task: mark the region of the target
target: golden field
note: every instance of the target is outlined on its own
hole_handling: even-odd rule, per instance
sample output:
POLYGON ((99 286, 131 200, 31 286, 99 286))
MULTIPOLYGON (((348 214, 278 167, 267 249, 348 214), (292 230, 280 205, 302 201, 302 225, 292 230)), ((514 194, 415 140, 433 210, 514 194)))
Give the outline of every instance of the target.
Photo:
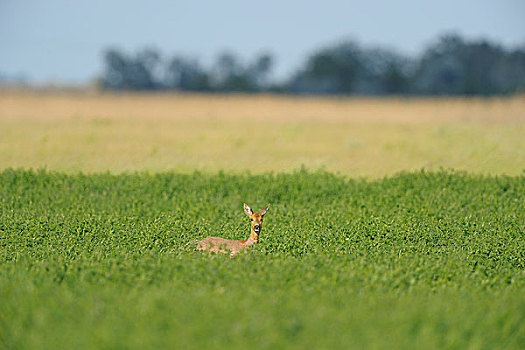
POLYGON ((347 175, 374 178, 409 170, 449 168, 477 173, 519 175, 525 170, 525 96, 501 98, 331 98, 252 95, 120 94, 109 94, 81 92, 23 91, 3 90, 0 94, 0 170, 8 168, 40 168, 69 172, 179 171, 188 172, 195 170, 258 173, 272 171, 292 171, 299 168, 322 169, 347 175))

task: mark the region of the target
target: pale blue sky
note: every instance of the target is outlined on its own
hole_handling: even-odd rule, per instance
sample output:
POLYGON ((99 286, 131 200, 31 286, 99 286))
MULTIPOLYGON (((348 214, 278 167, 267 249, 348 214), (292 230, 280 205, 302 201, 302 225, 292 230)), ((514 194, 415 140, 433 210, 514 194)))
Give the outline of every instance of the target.
POLYGON ((11 76, 23 75, 36 82, 84 82, 96 76, 102 69, 101 53, 104 48, 115 46, 133 52, 146 46, 157 48, 166 56, 178 53, 199 57, 204 65, 211 62, 220 51, 229 50, 247 59, 260 52, 268 50, 274 53, 277 60, 275 69, 278 77, 282 77, 298 67, 309 53, 318 48, 345 38, 352 38, 367 46, 381 45, 396 49, 401 53, 415 55, 440 34, 455 31, 469 39, 488 38, 509 47, 525 45, 525 0, 441 0, 437 1, 403 0, 390 1, 384 0, 354 1, 334 0, 312 1, 292 1, 278 0, 250 1, 232 0, 210 1, 199 0, 187 1, 152 0, 148 1, 118 0, 69 1, 65 0, 0 0, 0 74, 11 76))

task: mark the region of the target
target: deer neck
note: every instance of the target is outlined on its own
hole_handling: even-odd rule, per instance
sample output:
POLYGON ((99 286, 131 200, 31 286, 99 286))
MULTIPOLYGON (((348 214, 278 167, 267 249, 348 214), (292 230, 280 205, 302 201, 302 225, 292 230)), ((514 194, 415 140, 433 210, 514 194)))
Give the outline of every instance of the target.
POLYGON ((249 245, 258 244, 258 234, 252 229, 249 237, 246 241, 245 245, 249 245))

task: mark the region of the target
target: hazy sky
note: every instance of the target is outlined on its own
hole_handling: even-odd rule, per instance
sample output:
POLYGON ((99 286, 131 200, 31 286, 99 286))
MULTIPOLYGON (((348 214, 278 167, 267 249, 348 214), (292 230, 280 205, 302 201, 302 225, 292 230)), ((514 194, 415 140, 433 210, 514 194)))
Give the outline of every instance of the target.
POLYGON ((91 79, 102 71, 102 50, 114 46, 133 52, 146 46, 159 49, 166 56, 178 53, 200 57, 203 64, 210 63, 221 51, 230 50, 248 60, 261 51, 272 51, 277 59, 275 69, 278 76, 283 76, 300 65, 308 54, 318 48, 345 38, 352 38, 366 46, 385 45, 411 55, 417 54, 440 34, 455 31, 469 39, 488 38, 509 47, 525 44, 525 0, 441 0, 437 1, 407 0, 377 0, 347 1, 343 0, 303 1, 270 0, 260 1, 223 0, 213 1, 195 0, 191 1, 161 0, 156 1, 110 0, 74 1, 70 0, 0 0, 0 73, 11 77, 22 75, 36 82, 81 82, 91 79))

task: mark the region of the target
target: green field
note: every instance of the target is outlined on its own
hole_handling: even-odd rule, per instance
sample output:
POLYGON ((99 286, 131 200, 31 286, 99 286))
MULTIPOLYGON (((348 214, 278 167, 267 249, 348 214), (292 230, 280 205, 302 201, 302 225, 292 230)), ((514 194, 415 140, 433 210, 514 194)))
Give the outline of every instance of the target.
POLYGON ((414 349, 525 349, 525 96, 481 98, 326 98, 250 95, 114 94, 63 91, 0 91, 0 349, 210 349, 294 349, 414 349), (243 201, 258 211, 271 202, 258 247, 232 258, 195 252, 196 241, 210 235, 246 240, 251 223, 243 212, 243 201))
POLYGON ((525 176, 485 176, 456 172, 428 172, 406 173, 375 180, 358 180, 323 172, 300 171, 287 174, 161 173, 108 174, 102 173, 88 175, 6 169, 0 172, 0 347, 8 349, 40 349, 275 348, 319 349, 380 348, 524 349, 525 338, 525 176), (211 234, 241 240, 248 236, 249 222, 242 210, 243 201, 258 209, 271 202, 257 249, 231 259, 226 256, 211 256, 193 250, 196 240, 211 234))

